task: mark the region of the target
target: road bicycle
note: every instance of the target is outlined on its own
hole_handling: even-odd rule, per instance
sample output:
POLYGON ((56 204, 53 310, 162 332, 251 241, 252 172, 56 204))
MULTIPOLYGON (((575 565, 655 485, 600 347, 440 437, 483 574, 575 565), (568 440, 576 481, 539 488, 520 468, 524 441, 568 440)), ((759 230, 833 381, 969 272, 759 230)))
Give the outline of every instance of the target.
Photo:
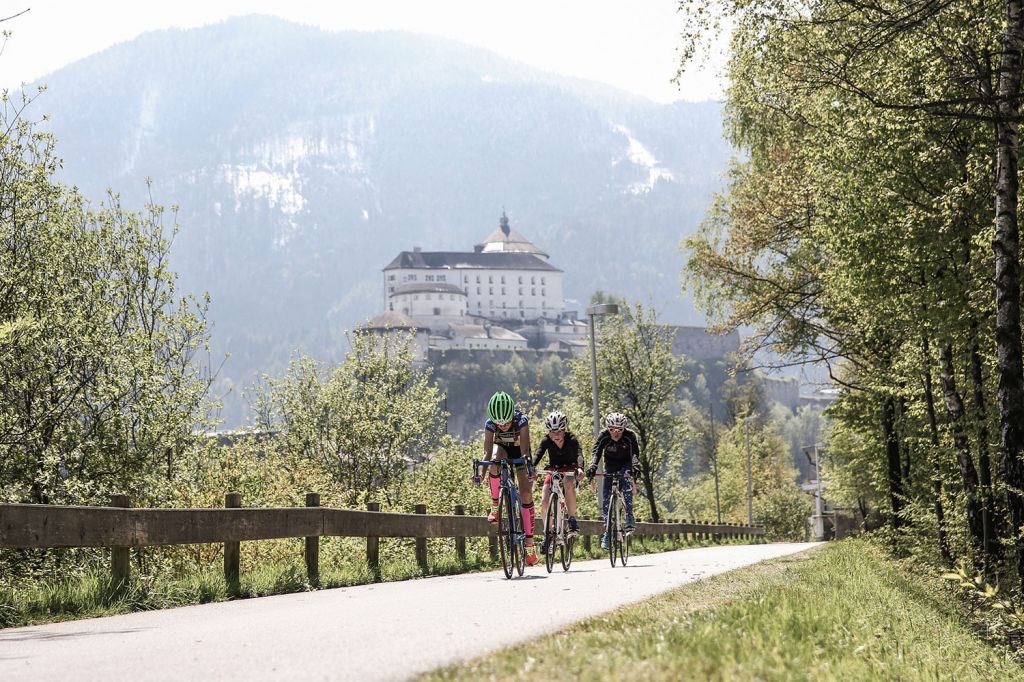
POLYGON ((600 473, 594 475, 612 478, 612 487, 609 500, 605 529, 609 542, 609 558, 612 568, 616 565, 616 557, 622 566, 626 565, 629 555, 630 537, 634 529, 626 527, 626 511, 625 502, 621 487, 622 484, 631 485, 631 478, 627 473, 618 472, 614 473, 600 473))
POLYGON ((526 534, 523 526, 522 503, 514 468, 525 464, 529 471, 530 465, 525 458, 511 459, 473 460, 473 472, 474 480, 479 481, 481 477, 479 473, 479 469, 494 466, 500 466, 500 492, 497 518, 498 542, 503 570, 506 578, 511 579, 514 571, 520 576, 524 574, 526 559, 526 534))
POLYGON ((568 570, 572 562, 574 545, 576 533, 569 530, 564 495, 563 480, 567 477, 572 479, 575 486, 577 478, 576 472, 566 472, 550 469, 538 470, 539 474, 550 474, 551 482, 549 502, 544 522, 544 528, 546 545, 545 562, 548 573, 553 571, 556 549, 559 553, 559 559, 564 571, 568 570))

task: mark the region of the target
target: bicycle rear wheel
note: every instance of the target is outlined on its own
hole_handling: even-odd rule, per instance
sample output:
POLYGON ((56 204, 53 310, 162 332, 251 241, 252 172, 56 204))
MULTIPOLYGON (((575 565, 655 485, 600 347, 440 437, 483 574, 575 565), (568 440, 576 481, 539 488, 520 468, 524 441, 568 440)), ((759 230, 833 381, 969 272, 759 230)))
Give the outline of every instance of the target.
POLYGON ((521 500, 517 494, 514 501, 510 503, 512 510, 512 516, 514 523, 510 524, 513 547, 513 555, 516 570, 519 576, 524 575, 526 556, 525 539, 522 506, 521 500))
POLYGON ((546 544, 546 549, 544 558, 546 567, 548 573, 552 572, 554 566, 555 548, 557 537, 557 523, 556 512, 558 501, 557 496, 553 494, 549 500, 549 506, 545 516, 544 529, 544 540, 546 544))
POLYGON ((613 495, 608 508, 608 517, 605 530, 607 535, 608 543, 609 559, 612 567, 615 567, 616 556, 617 534, 617 518, 618 506, 616 497, 613 495))
POLYGON ((497 528, 498 534, 498 542, 502 567, 506 578, 511 579, 513 570, 514 556, 514 545, 511 541, 512 535, 509 528, 511 517, 507 510, 510 506, 510 502, 507 489, 502 489, 500 493, 497 528))

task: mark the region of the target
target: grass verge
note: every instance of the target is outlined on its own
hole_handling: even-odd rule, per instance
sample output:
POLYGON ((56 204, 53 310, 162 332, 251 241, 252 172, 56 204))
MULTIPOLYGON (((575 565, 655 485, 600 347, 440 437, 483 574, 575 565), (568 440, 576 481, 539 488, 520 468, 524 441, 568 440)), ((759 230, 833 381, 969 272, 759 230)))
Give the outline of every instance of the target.
MULTIPOLYGON (((104 567, 98 567, 82 576, 64 580, 44 580, 0 587, 0 628, 30 625, 239 599, 316 590, 307 582, 299 541, 295 541, 294 561, 243 561, 239 592, 233 595, 229 592, 220 568, 216 563, 173 575, 167 571, 140 575, 133 564, 131 581, 119 596, 110 596, 109 576, 104 567)), ((408 550, 408 557, 391 555, 387 561, 382 560, 380 582, 480 571, 492 570, 499 565, 490 560, 483 540, 474 540, 477 551, 471 552, 466 563, 456 561, 449 541, 431 540, 429 544, 429 572, 423 573, 408 550)), ((321 561, 320 589, 326 589, 378 582, 363 562, 350 556, 348 561, 321 561)), ((659 552, 709 544, 684 541, 647 539, 632 543, 632 554, 659 552)), ((589 554, 579 542, 574 555, 576 561, 607 557, 595 537, 589 554)), ((529 570, 544 570, 541 564, 529 570)))
POLYGON ((423 680, 533 679, 539 674, 571 679, 718 680, 969 680, 1024 679, 1024 667, 979 639, 956 611, 949 589, 937 579, 907 573, 867 541, 842 541, 802 555, 774 560, 699 581, 650 600, 581 622, 556 634, 476 659, 468 664, 441 669, 425 676, 423 680))

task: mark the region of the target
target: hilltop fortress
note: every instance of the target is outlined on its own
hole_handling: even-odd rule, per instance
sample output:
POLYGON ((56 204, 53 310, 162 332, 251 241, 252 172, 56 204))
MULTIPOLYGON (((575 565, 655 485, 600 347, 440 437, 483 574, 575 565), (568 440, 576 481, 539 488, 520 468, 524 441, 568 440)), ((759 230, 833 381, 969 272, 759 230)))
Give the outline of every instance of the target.
MULTIPOLYGON (((425 362, 428 356, 456 351, 526 351, 572 355, 588 345, 588 326, 575 310, 566 310, 563 288, 563 271, 549 262, 549 255, 512 227, 503 212, 498 226, 469 252, 427 252, 418 247, 400 253, 383 268, 383 312, 361 327, 360 332, 378 334, 413 333, 419 357, 425 362)), ((675 327, 673 351, 696 360, 723 357, 739 349, 738 333, 721 336, 709 334, 703 327, 675 327)))

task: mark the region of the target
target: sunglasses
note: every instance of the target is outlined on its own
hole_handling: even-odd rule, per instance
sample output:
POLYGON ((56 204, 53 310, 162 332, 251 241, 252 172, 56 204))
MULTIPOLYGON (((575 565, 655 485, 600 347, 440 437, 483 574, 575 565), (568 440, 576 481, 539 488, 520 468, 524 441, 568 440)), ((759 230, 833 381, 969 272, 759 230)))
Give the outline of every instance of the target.
POLYGON ((624 429, 620 427, 612 427, 608 429, 611 432, 615 432, 622 433, 624 429))

